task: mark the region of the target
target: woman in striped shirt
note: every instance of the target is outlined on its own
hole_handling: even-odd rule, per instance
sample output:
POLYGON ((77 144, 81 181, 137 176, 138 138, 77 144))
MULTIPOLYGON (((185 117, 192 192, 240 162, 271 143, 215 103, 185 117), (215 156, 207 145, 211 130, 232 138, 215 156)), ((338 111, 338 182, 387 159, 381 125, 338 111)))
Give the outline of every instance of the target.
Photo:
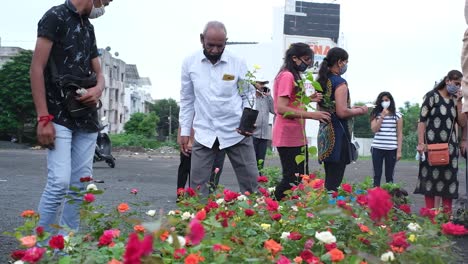
POLYGON ((385 161, 385 174, 386 182, 393 182, 393 178, 396 161, 400 160, 402 148, 402 131, 403 123, 402 114, 396 111, 395 103, 392 95, 388 92, 381 92, 378 96, 375 102, 375 107, 372 112, 370 117, 371 121, 371 130, 375 133, 371 149, 374 172, 374 186, 380 186, 383 161, 385 161))

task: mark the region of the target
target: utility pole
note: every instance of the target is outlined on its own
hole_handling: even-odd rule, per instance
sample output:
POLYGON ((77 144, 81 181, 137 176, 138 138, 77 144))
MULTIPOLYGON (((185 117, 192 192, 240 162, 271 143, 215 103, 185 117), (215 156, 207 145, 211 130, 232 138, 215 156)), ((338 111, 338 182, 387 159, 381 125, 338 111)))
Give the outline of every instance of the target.
POLYGON ((171 119, 172 119, 171 112, 171 105, 169 105, 169 114, 168 118, 169 124, 169 141, 171 141, 172 130, 171 119))

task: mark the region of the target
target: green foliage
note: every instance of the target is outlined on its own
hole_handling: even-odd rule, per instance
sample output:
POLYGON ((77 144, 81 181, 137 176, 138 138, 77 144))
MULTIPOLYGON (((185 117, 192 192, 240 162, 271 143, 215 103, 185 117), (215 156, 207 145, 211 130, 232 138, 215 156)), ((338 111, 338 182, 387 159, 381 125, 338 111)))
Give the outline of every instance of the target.
POLYGON ((403 116, 403 136, 402 157, 405 159, 414 159, 417 143, 418 138, 417 133, 417 126, 420 112, 420 108, 419 104, 412 104, 409 102, 405 102, 403 107, 399 109, 403 116))
POLYGON ((34 124, 35 110, 31 92, 29 70, 32 57, 32 51, 22 51, 10 61, 4 64, 0 71, 0 112, 2 113, 0 116, 0 133, 15 134, 21 144, 26 124, 34 124))
MULTIPOLYGON (((369 118, 369 113, 367 115, 363 115, 355 116, 354 119, 354 136, 360 138, 373 138, 374 134, 371 129, 371 126, 369 118)), ((354 105, 361 106, 366 104, 362 102, 358 102, 354 105)), ((370 112, 371 110, 368 111, 370 112)))
POLYGON ((111 134, 109 135, 111 139, 112 143, 114 147, 142 147, 148 149, 156 149, 163 146, 169 146, 174 148, 178 148, 178 144, 174 143, 157 141, 156 139, 150 139, 140 135, 124 133, 122 134, 111 134))
POLYGON ((156 128, 158 135, 163 136, 167 136, 171 134, 176 137, 179 124, 178 121, 179 111, 180 109, 177 103, 174 99, 168 98, 170 99, 165 99, 159 100, 150 106, 150 111, 155 113, 159 118, 156 128))
POLYGON ((124 127, 126 133, 131 134, 140 135, 147 138, 152 138, 156 136, 156 125, 159 121, 159 119, 154 112, 149 114, 139 113, 134 113, 124 127))

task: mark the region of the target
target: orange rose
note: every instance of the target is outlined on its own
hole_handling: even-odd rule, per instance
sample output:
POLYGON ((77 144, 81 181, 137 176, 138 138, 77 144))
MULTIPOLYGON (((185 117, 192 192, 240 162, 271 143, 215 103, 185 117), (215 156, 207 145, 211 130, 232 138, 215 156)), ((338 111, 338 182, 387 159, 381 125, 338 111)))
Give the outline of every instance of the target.
POLYGON ((283 249, 281 245, 282 244, 277 243, 275 240, 271 239, 264 242, 264 248, 268 249, 273 255, 275 255, 283 249))
POLYGON ((119 204, 117 208, 120 213, 123 213, 129 210, 130 208, 128 204, 126 203, 122 203, 120 204, 119 204))
POLYGON ((205 258, 204 257, 199 255, 199 253, 195 254, 192 253, 187 256, 184 261, 184 264, 197 264, 205 260, 205 258))
POLYGON ((359 225, 361 231, 365 233, 368 233, 370 230, 368 227, 362 224, 359 225))
POLYGON ((25 218, 27 217, 31 217, 35 215, 37 213, 33 210, 26 210, 22 212, 21 215, 21 216, 25 218))
POLYGON ((344 253, 340 250, 337 248, 335 248, 331 250, 327 253, 330 255, 332 262, 339 262, 344 259, 344 253))
POLYGON ((134 231, 143 233, 144 231, 145 233, 145 228, 141 225, 135 225, 133 229, 134 229, 134 231))
POLYGON ((112 259, 112 260, 107 263, 110 264, 121 264, 123 263, 115 259, 112 259))
POLYGON ((169 232, 168 231, 164 231, 159 237, 161 240, 162 241, 166 241, 169 236, 169 232))
POLYGON ((298 257, 294 258, 294 262, 298 264, 302 263, 303 261, 303 260, 300 256, 296 256, 298 257))
POLYGON ((35 235, 30 235, 32 236, 26 236, 22 238, 19 239, 22 245, 28 248, 34 247, 37 241, 35 235))

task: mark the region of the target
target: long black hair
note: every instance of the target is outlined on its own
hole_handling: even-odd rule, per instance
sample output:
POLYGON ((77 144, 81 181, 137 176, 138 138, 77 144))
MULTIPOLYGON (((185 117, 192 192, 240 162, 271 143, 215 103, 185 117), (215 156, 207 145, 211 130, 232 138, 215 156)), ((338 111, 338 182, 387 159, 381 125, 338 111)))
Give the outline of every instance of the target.
POLYGON ((279 71, 277 75, 283 71, 286 70, 292 73, 296 82, 301 79, 300 73, 296 70, 296 64, 292 58, 294 56, 298 58, 305 56, 309 56, 311 59, 313 65, 314 58, 314 54, 309 45, 300 42, 298 43, 292 43, 285 53, 284 62, 279 71))
POLYGON ((393 115, 397 114, 396 113, 396 108, 394 99, 390 92, 385 91, 380 93, 374 103, 376 105, 375 106, 370 115, 370 120, 372 120, 376 118, 378 114, 382 112, 383 108, 381 105, 384 96, 386 96, 390 101, 390 105, 388 108, 389 112, 393 115))
POLYGON ((434 86, 434 88, 424 96, 424 98, 428 96, 431 93, 442 89, 445 88, 447 79, 448 80, 460 80, 463 76, 463 75, 460 71, 456 70, 452 70, 448 72, 446 76, 444 76, 440 82, 434 86))
POLYGON ((348 60, 349 55, 348 54, 344 49, 337 47, 333 47, 335 48, 330 49, 325 57, 322 62, 319 69, 318 78, 317 80, 321 85, 323 89, 326 89, 326 84, 328 79, 328 75, 330 71, 330 68, 336 64, 341 60, 342 61, 348 60))

